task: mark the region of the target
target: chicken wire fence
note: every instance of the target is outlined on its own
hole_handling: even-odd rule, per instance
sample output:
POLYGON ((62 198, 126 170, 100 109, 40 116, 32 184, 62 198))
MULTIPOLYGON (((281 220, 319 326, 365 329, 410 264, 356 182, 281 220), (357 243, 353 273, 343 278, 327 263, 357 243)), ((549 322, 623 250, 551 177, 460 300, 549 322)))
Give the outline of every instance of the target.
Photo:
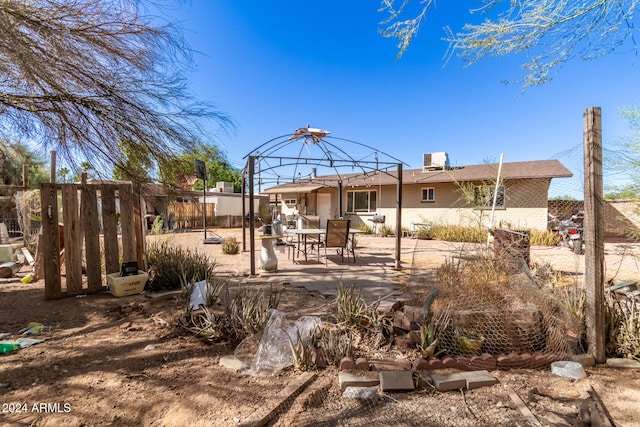
MULTIPOLYGON (((465 243, 452 242, 450 256, 439 264, 427 266, 415 262, 411 264, 410 285, 421 290, 424 326, 431 328, 434 340, 433 357, 471 358, 488 356, 496 359, 516 355, 516 368, 546 368, 551 363, 585 351, 585 280, 584 191, 583 156, 581 147, 560 154, 558 160, 572 173, 572 177, 548 181, 516 180, 500 182, 501 191, 497 192, 495 182, 476 185, 474 191, 461 190, 467 203, 476 203, 474 209, 460 210, 457 223, 441 224, 430 220, 429 238, 454 241, 457 234, 464 234, 465 243), (498 205, 498 209, 491 211, 489 201, 498 205), (519 211, 517 216, 510 216, 509 211, 519 211), (483 192, 487 195, 484 200, 477 198, 483 192), (494 191, 483 191, 482 186, 494 191)), ((428 387, 404 394, 383 394, 375 401, 340 398, 341 390, 323 389, 292 400, 275 417, 271 425, 340 425, 349 426, 372 425, 457 425, 530 425, 528 421, 509 398, 506 382, 492 386, 490 393, 468 390, 436 392, 428 387)), ((639 223, 637 203, 605 200, 605 272, 606 286, 622 280, 632 280, 638 277, 638 260, 632 239, 639 223)), ((604 184, 606 189, 608 176, 605 171, 604 184)), ((544 416, 543 407, 537 414, 544 416)))

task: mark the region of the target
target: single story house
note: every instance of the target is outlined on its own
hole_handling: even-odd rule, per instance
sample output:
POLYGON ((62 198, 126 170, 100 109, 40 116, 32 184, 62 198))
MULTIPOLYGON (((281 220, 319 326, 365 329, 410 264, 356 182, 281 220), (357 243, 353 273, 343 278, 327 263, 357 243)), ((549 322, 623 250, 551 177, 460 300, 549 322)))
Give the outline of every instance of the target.
MULTIPOLYGON (((498 176, 499 164, 486 164, 456 167, 449 167, 447 153, 432 153, 425 156, 425 166, 421 169, 402 170, 402 204, 401 217, 403 229, 410 230, 419 223, 477 226, 480 222, 487 227, 493 215, 493 227, 546 230, 548 217, 548 192, 552 178, 572 177, 572 173, 557 160, 547 160, 503 163, 497 193, 495 186, 498 176), (432 163, 431 157, 445 159, 440 162, 432 163), (495 197, 495 212, 491 214, 495 197)), ((269 188, 265 192, 275 199, 279 211, 289 219, 299 216, 315 218, 320 227, 329 219, 341 216, 351 218, 354 226, 365 224, 371 225, 374 215, 385 217, 385 226, 394 229, 396 224, 397 171, 379 172, 365 174, 349 174, 318 176, 269 188), (340 200, 339 195, 340 187, 342 192, 340 200)))

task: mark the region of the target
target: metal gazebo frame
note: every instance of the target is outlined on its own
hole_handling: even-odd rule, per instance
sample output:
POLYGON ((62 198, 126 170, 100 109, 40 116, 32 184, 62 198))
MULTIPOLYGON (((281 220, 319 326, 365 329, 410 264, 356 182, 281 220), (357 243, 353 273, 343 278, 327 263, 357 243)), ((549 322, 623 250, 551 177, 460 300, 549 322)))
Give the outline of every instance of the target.
MULTIPOLYGON (((258 188, 269 180, 262 178, 266 174, 272 174, 273 183, 280 184, 281 179, 302 185, 312 183, 334 188, 338 187, 339 201, 339 217, 343 217, 343 186, 382 172, 397 179, 396 202, 396 223, 395 268, 400 270, 401 236, 402 181, 403 162, 394 157, 372 147, 351 140, 329 136, 330 132, 326 130, 308 127, 295 129, 293 134, 283 135, 270 140, 257 147, 244 157, 246 161, 242 179, 242 194, 249 194, 249 208, 247 213, 245 196, 242 200, 243 218, 248 216, 250 251, 250 273, 253 277, 256 273, 255 258, 255 200, 254 202, 256 166, 258 166, 258 188), (337 179, 317 178, 317 168, 333 169, 337 179), (369 150, 357 159, 352 157, 343 146, 350 143, 359 150, 369 150), (287 149, 295 148, 297 143, 301 143, 297 156, 278 154, 287 149), (294 168, 290 178, 278 174, 274 171, 281 168, 294 168), (351 173, 339 172, 345 168, 351 168, 351 173), (311 173, 301 174, 307 168, 311 168, 311 173), (306 149, 309 157, 301 156, 306 149), (391 173, 391 169, 395 169, 396 174, 391 173), (319 154, 313 155, 312 150, 319 154)), ((243 251, 246 251, 246 226, 243 220, 242 230, 243 240, 243 251)))

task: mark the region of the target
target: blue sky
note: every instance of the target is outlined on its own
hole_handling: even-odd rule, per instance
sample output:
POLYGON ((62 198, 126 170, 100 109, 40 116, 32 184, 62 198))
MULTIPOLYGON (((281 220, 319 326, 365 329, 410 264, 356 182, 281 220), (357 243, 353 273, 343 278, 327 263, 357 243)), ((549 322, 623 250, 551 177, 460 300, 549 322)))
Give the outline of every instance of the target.
POLYGON ((575 60, 564 67, 551 83, 522 92, 520 85, 502 83, 521 77, 518 57, 491 58, 468 67, 455 56, 445 66, 444 59, 447 49, 442 28, 446 24, 457 30, 469 19, 468 10, 476 2, 438 2, 421 31, 402 58, 396 61, 396 41, 378 35, 379 23, 383 18, 377 1, 297 1, 195 0, 175 8, 167 18, 178 21, 195 55, 196 70, 191 77, 191 88, 199 99, 213 103, 236 122, 236 133, 224 135, 211 127, 212 139, 238 168, 244 165, 243 156, 264 142, 308 125, 328 130, 335 136, 373 146, 402 160, 412 167, 421 167, 422 153, 447 151, 452 165, 460 166, 498 159, 502 152, 506 162, 548 159, 582 143, 584 110, 592 106, 602 107, 604 141, 627 133, 626 123, 618 116, 618 109, 640 102, 640 88, 637 82, 637 62, 633 53, 617 54, 588 62, 575 60))

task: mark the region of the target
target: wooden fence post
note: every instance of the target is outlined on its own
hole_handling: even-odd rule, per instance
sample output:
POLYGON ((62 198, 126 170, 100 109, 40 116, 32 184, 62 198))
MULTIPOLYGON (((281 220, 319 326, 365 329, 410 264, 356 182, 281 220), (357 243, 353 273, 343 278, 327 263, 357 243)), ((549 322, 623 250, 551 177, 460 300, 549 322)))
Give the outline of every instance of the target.
POLYGON ((115 273, 120 271, 118 238, 117 219, 115 197, 116 185, 103 185, 101 189, 103 232, 105 259, 105 266, 107 274, 115 273))
POLYGON ((42 231, 42 251, 40 252, 45 282, 45 300, 57 299, 62 297, 60 267, 60 239, 58 225, 57 185, 53 183, 41 183, 42 231))
POLYGON ((79 206, 77 188, 76 184, 62 184, 62 198, 64 227, 63 231, 64 241, 64 257, 66 273, 66 285, 68 295, 77 295, 82 293, 82 236, 80 229, 79 206))
POLYGON ((83 210, 82 214, 87 268, 86 270, 88 293, 99 293, 102 289, 101 260, 100 247, 99 228, 96 185, 87 184, 83 179, 82 188, 82 200, 83 210))
POLYGON ((120 213, 123 253, 123 262, 130 262, 137 261, 134 222, 134 214, 133 193, 131 184, 119 184, 119 191, 120 213))
POLYGON ((594 356, 597 363, 605 363, 605 333, 604 270, 604 223, 602 215, 603 209, 602 152, 602 126, 601 109, 597 107, 591 107, 584 112, 584 178, 585 200, 584 225, 583 231, 585 239, 585 275, 586 297, 586 329, 589 353, 594 356))

